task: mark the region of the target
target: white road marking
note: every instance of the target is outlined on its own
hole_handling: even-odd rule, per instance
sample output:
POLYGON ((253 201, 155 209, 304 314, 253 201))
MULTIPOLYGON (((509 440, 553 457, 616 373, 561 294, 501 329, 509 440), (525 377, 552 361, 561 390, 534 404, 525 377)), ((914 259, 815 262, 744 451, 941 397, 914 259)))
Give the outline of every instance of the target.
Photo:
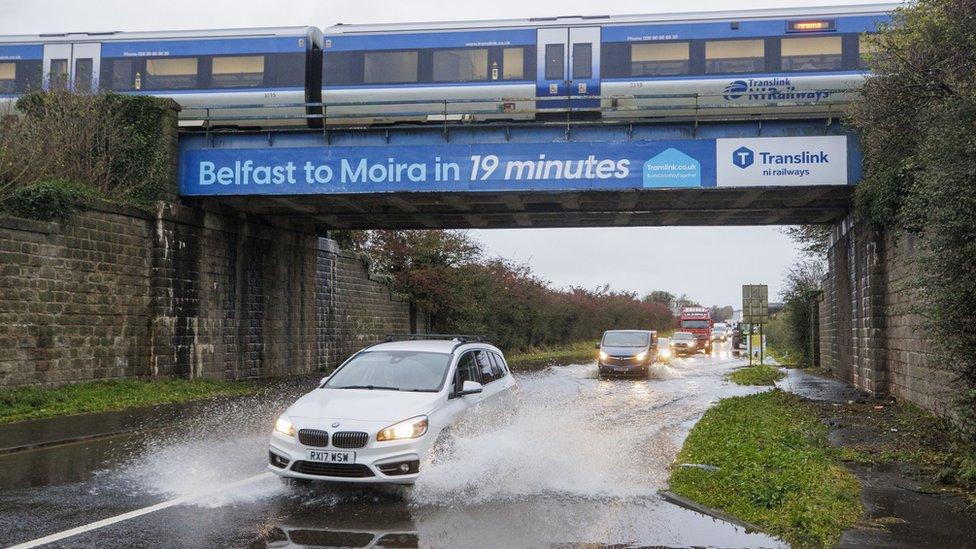
POLYGON ((272 472, 265 472, 260 474, 240 480, 213 490, 203 491, 183 496, 115 516, 63 531, 10 547, 9 549, 27 549, 41 546, 124 521, 198 499, 202 497, 242 486, 273 476, 272 472))

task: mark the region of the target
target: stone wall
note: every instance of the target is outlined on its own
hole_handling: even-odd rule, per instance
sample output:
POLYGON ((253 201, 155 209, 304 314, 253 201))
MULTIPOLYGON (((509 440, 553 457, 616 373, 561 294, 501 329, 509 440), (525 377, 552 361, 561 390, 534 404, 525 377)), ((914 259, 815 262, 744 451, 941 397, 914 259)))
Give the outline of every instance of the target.
POLYGON ((392 332, 410 332, 409 306, 382 281, 370 276, 364 262, 307 228, 204 206, 165 202, 155 214, 103 205, 81 212, 64 223, 48 223, 0 217, 0 386, 55 384, 124 377, 203 377, 221 379, 257 378, 330 370, 355 350, 392 332))
POLYGON ((911 235, 893 232, 881 233, 866 224, 856 223, 851 216, 834 226, 828 257, 828 272, 821 284, 821 293, 817 299, 819 366, 837 377, 876 395, 891 395, 910 401, 937 413, 945 412, 952 397, 953 375, 939 366, 938 359, 929 351, 920 318, 912 313, 913 291, 909 286, 911 264, 916 252, 916 241, 911 235))

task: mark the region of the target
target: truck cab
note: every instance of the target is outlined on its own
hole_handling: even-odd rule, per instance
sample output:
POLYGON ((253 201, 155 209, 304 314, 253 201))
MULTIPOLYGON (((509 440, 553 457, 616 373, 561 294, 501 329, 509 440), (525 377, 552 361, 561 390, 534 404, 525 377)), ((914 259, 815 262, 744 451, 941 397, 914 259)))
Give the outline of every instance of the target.
POLYGON ((693 334, 697 342, 699 349, 703 349, 706 354, 711 354, 712 350, 712 329, 713 323, 710 317, 710 312, 708 308, 704 307, 682 307, 680 315, 680 331, 689 332, 693 334))

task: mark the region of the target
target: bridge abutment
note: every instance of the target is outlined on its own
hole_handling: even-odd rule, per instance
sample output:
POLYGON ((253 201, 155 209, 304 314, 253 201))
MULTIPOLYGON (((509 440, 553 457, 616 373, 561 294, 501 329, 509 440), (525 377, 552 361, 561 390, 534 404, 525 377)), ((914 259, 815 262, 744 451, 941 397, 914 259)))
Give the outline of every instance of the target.
POLYGON ((895 231, 881 231, 849 215, 834 225, 828 255, 828 271, 821 284, 821 292, 816 298, 817 320, 812 323, 816 345, 815 363, 835 376, 877 396, 893 396, 910 401, 937 413, 946 412, 953 395, 952 373, 942 366, 926 341, 922 320, 913 310, 918 296, 912 286, 913 261, 917 256, 917 239, 911 235, 895 231))
POLYGON ((410 310, 406 299, 392 293, 384 281, 371 276, 363 260, 306 228, 274 224, 261 218, 166 202, 156 214, 100 203, 59 224, 0 216, 0 386, 49 385, 118 378, 191 378, 242 379, 299 374, 332 369, 355 350, 392 332, 410 331, 410 310))

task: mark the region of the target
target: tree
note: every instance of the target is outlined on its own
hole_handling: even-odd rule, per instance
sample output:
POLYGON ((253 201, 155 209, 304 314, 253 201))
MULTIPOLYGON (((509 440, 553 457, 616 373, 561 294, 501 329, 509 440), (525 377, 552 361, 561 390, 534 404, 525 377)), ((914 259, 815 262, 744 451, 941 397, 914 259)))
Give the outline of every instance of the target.
POLYGON ((830 225, 803 225, 799 226, 791 226, 783 228, 781 232, 791 238, 798 245, 805 254, 820 257, 825 256, 829 248, 831 229, 830 225))
POLYGON ((650 292, 642 298, 642 301, 646 303, 659 303, 669 308, 673 307, 675 302, 676 296, 670 292, 659 290, 655 290, 650 292))
POLYGON ((784 335, 785 341, 776 343, 787 346, 784 350, 796 355, 799 364, 810 366, 813 355, 811 332, 811 323, 813 311, 813 299, 819 291, 819 284, 825 272, 825 263, 820 258, 805 258, 798 261, 788 269, 780 296, 784 303, 784 307, 776 316, 785 315, 786 328, 784 335))
POLYGON ((710 309, 710 316, 714 322, 724 322, 732 318, 735 309, 731 306, 726 306, 722 307, 716 306, 712 306, 710 309))
POLYGON ((864 162, 864 175, 855 192, 857 212, 879 227, 904 229, 918 236, 918 254, 911 285, 917 290, 914 307, 924 320, 932 351, 941 352, 944 364, 956 372, 961 382, 958 416, 969 435, 976 441, 976 332, 972 328, 976 310, 976 174, 976 0, 920 0, 895 10, 894 22, 875 36, 876 53, 869 60, 872 71, 851 111, 851 123, 859 130, 864 162))
POLYGON ((411 300, 429 315, 429 324, 434 332, 487 334, 503 349, 515 351, 533 347, 567 343, 596 338, 607 328, 671 329, 675 324, 668 306, 660 303, 640 300, 635 293, 614 291, 607 285, 591 290, 576 288, 565 290, 555 289, 532 272, 528 266, 501 259, 485 258, 480 246, 465 233, 458 231, 351 231, 341 234, 342 240, 368 256, 374 272, 389 276, 394 289, 410 296, 411 300))

